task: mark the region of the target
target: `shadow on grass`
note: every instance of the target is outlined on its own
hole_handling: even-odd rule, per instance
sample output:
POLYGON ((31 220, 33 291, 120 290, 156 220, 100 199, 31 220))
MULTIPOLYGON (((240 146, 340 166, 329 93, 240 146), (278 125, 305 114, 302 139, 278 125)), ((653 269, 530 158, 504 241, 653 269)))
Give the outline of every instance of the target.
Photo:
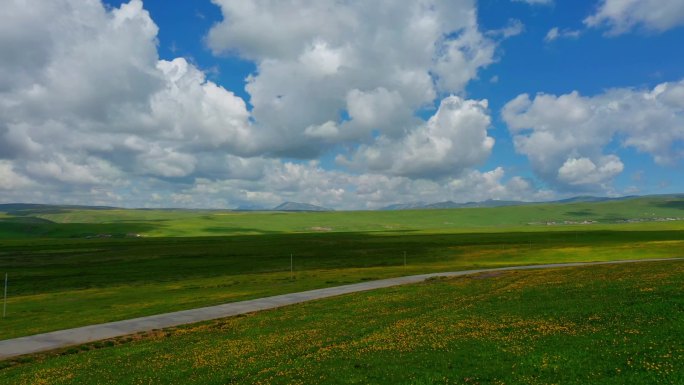
POLYGON ((224 235, 229 234, 242 234, 246 233, 255 234, 279 234, 284 233, 280 231, 259 229, 255 228, 237 227, 228 227, 215 226, 209 227, 202 228, 202 231, 224 235))
MULTIPOLYGON (((14 289, 16 294, 33 294, 60 290, 117 285, 136 285, 154 282, 169 282, 189 279, 270 272, 289 271, 290 255, 294 255, 296 270, 363 268, 402 265, 405 251, 412 266, 448 260, 472 260, 479 255, 486 257, 490 251, 501 246, 513 253, 530 248, 537 250, 571 246, 626 245, 633 242, 684 240, 684 231, 601 231, 577 231, 445 234, 386 234, 353 232, 325 233, 294 233, 172 238, 70 239, 32 239, 18 240, 3 245, 0 262, 15 278, 14 289)), ((101 227, 96 231, 107 232, 113 228, 101 227)), ((131 226, 127 231, 136 231, 131 226)))
POLYGON ((113 223, 97 224, 89 223, 85 224, 77 223, 56 223, 46 219, 31 217, 0 218, 0 239, 45 238, 83 238, 106 237, 122 238, 129 236, 137 236, 138 233, 143 233, 157 229, 159 226, 147 223, 127 223, 121 222, 113 223))
POLYGON ((0 211, 16 216, 26 216, 50 214, 61 214, 68 213, 74 210, 84 209, 89 210, 111 210, 116 208, 103 206, 79 206, 57 205, 27 204, 0 204, 0 211))
POLYGON ((593 211, 588 209, 583 209, 585 210, 573 211, 569 211, 564 214, 574 216, 586 217, 595 215, 593 211))
POLYGON ((674 209, 684 210, 684 200, 672 200, 674 201, 670 201, 661 203, 657 203, 656 206, 661 208, 674 209))

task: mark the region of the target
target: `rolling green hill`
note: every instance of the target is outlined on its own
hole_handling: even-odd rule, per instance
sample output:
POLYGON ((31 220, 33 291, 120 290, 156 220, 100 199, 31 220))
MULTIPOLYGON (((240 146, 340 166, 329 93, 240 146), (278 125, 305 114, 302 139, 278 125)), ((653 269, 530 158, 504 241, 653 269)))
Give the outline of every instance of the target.
POLYGON ((614 384, 680 384, 684 382, 684 279, 684 262, 677 261, 476 275, 460 278, 431 280, 424 283, 343 296, 258 313, 89 344, 0 364, 0 384, 203 384, 337 384, 360 383, 389 384, 614 384))
POLYGON ((482 230, 491 231, 514 229, 523 231, 573 226, 591 226, 598 229, 608 225, 650 222, 654 223, 673 222, 684 223, 684 198, 680 196, 651 196, 621 200, 589 202, 551 203, 501 207, 389 211, 319 212, 252 212, 217 210, 138 210, 52 206, 7 209, 0 206, 0 211, 6 214, 0 218, 0 237, 11 238, 22 237, 81 237, 106 236, 123 237, 137 234, 151 237, 206 236, 303 232, 369 232, 423 231, 466 232, 482 230), (43 220, 27 224, 27 218, 33 218, 43 220))
POLYGON ((646 197, 619 201, 544 204, 506 207, 432 210, 336 212, 248 212, 193 210, 130 210, 107 208, 28 206, 7 208, 0 220, 0 273, 10 273, 9 317, 0 321, 0 339, 71 327, 342 284, 412 274, 474 268, 559 262, 681 257, 684 249, 684 220, 684 200, 678 197, 646 197), (291 279, 289 271, 290 254, 294 256, 295 278, 291 279), (407 266, 403 265, 403 253, 407 253, 407 266))
MULTIPOLYGON (((610 201, 566 202, 498 207, 392 211, 327 212, 254 212, 219 210, 132 210, 103 207, 0 205, 0 273, 9 272, 10 281, 7 318, 0 318, 0 340, 67 328, 350 283, 422 273, 544 263, 684 257, 684 198, 680 196, 652 196, 610 201)), ((372 379, 377 383, 394 383, 409 377, 411 383, 597 383, 681 383, 683 352, 677 348, 682 336, 681 261, 632 266, 517 273, 435 282, 338 298, 277 311, 67 349, 64 356, 49 354, 0 363, 0 383, 26 384, 115 383, 253 383, 309 383, 372 379)))

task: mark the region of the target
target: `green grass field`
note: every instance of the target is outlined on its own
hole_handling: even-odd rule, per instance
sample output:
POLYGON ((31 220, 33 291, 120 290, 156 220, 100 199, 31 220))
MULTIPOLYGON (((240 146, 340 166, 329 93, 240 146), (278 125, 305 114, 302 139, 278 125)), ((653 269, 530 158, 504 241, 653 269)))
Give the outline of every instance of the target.
POLYGON ((556 205, 537 205, 503 208, 383 212, 295 213, 247 213, 169 210, 102 210, 34 209, 7 213, 0 220, 0 273, 9 272, 10 282, 7 317, 0 320, 0 339, 4 339, 73 327, 355 282, 413 274, 487 267, 573 261, 600 261, 684 256, 684 221, 661 221, 684 216, 683 199, 650 197, 626 201, 556 205), (557 224, 566 221, 581 221, 600 221, 591 225, 557 224), (214 227, 214 236, 196 236, 207 233, 210 221, 214 227), (294 280, 289 273, 291 253, 294 257, 294 280), (125 237, 128 233, 144 234, 145 238, 125 237), (635 223, 615 223, 627 219, 643 221, 635 223), (110 234, 107 238, 91 237, 98 234, 110 234), (553 225, 540 225, 539 222, 557 222, 553 225), (404 251, 407 256, 407 266, 403 264, 404 251))
MULTIPOLYGON (((460 383, 464 384, 629 383, 682 383, 684 262, 674 262, 495 274, 463 279, 433 280, 427 283, 352 295, 251 315, 97 343, 0 363, 0 384, 273 383, 460 383)), ((0 214, 0 273, 9 272, 10 281, 7 317, 0 319, 0 340, 72 327, 343 284, 420 273, 557 262, 684 257, 684 198, 671 196, 593 203, 545 204, 496 208, 375 212, 294 213, 181 210, 132 210, 55 207, 9 208, 0 214), (294 255, 294 277, 290 273, 290 255, 294 255)))
POLYGON ((34 238, 38 237, 61 238, 81 238, 102 234, 123 237, 127 234, 138 234, 150 237, 179 237, 324 232, 410 232, 422 231, 430 233, 441 232, 476 232, 485 229, 489 231, 527 231, 552 230, 562 226, 565 221, 574 222, 597 221, 591 229, 601 229, 630 220, 651 222, 671 218, 684 219, 684 196, 653 196, 633 199, 591 203, 544 204, 491 208, 478 208, 431 210, 333 212, 253 212, 186 210, 95 210, 63 208, 37 208, 12 211, 4 218, 0 217, 0 238, 34 238), (547 225, 550 221, 557 224, 547 225))
POLYGON ((579 231, 530 232, 529 233, 403 234, 386 235, 355 233, 311 234, 286 234, 201 238, 114 239, 108 240, 44 240, 3 242, 1 259, 11 278, 8 316, 0 321, 0 338, 8 338, 60 329, 241 300, 374 279, 428 272, 463 270, 468 268, 574 261, 593 261, 684 256, 684 232, 680 230, 638 231, 579 231), (289 271, 290 253, 294 255, 295 278, 291 279, 289 271), (407 267, 403 266, 403 251, 407 253, 407 267))
POLYGON ((434 279, 424 283, 354 294, 238 317, 100 342, 2 363, 0 383, 13 384, 272 384, 360 383, 393 384, 684 384, 684 261, 486 274, 450 279, 434 279))

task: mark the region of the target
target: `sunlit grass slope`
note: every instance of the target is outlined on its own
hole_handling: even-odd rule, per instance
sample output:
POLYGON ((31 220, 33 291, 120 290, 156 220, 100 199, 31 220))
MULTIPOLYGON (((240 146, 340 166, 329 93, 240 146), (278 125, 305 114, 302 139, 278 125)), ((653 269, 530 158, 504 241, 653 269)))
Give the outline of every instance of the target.
POLYGON ((431 280, 425 283, 355 294, 270 311, 67 349, 61 353, 30 357, 21 363, 5 362, 0 372, 0 384, 231 384, 345 384, 350 383, 411 384, 684 384, 684 261, 485 274, 463 278, 431 280))
POLYGON ((382 232, 403 231, 470 231, 474 229, 518 228, 525 229, 540 227, 547 228, 571 223, 598 222, 591 226, 599 227, 629 220, 657 221, 669 218, 684 218, 684 198, 673 196, 655 196, 605 202, 554 204, 540 204, 506 207, 432 210, 332 212, 254 212, 179 210, 140 210, 102 209, 95 210, 56 208, 42 210, 38 208, 15 211, 11 217, 0 218, 0 237, 32 236, 37 237, 81 237, 103 234, 118 236, 137 234, 148 236, 204 236, 298 232, 357 232, 378 231, 382 232))
POLYGON ((549 205, 480 209, 337 213, 252 213, 91 209, 75 211, 67 208, 38 209, 10 212, 0 220, 0 273, 9 272, 10 280, 7 318, 0 319, 0 339, 4 339, 60 329, 342 284, 412 274, 486 267, 572 261, 600 261, 684 256, 684 221, 654 221, 684 216, 681 199, 657 197, 587 204, 549 205), (584 220, 649 219, 639 223, 559 224, 572 216, 584 220), (219 220, 212 237, 195 237, 187 234, 207 233, 207 222, 219 220), (174 231, 183 236, 173 237, 148 236, 136 238, 134 234, 165 234, 174 231), (526 225, 540 220, 557 222, 552 225, 526 225), (290 276, 290 255, 294 256, 294 280, 290 276), (110 238, 91 237, 108 233, 110 238))
POLYGON ((684 257, 684 230, 628 231, 578 231, 442 234, 367 234, 362 233, 288 234, 200 238, 178 238, 3 241, 0 253, 0 270, 10 273, 8 316, 0 321, 0 339, 165 312, 342 284, 418 273, 462 270, 471 268, 572 261, 600 261, 626 259, 684 257), (294 255, 294 280, 290 276, 290 254, 294 255), (407 265, 402 264, 404 251, 407 256, 407 265))

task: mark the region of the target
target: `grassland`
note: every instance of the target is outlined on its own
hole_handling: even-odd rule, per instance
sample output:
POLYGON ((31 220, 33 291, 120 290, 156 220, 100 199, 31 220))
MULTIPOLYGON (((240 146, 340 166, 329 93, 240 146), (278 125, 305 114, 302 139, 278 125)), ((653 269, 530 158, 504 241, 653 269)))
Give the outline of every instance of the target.
POLYGON ((684 261, 620 265, 490 274, 453 279, 438 279, 419 284, 354 294, 255 314, 91 344, 62 351, 4 363, 0 373, 0 384, 227 384, 236 383, 269 384, 360 383, 403 384, 684 384, 684 261))
POLYGON ((61 209, 8 212, 0 221, 0 273, 9 272, 10 284, 7 318, 0 319, 0 340, 61 329, 197 307, 367 280, 422 273, 486 267, 572 261, 596 261, 684 256, 684 221, 658 221, 684 216, 682 199, 645 198, 635 200, 587 204, 543 205, 489 209, 340 213, 251 213, 151 210, 75 210, 61 209), (565 222, 599 221, 590 225, 560 225, 565 222), (289 272, 291 253, 294 257, 294 279, 289 272), (209 232, 208 222, 212 223, 214 236, 196 236, 209 232), (616 223, 627 219, 642 221, 637 223, 616 223), (146 235, 142 237, 125 237, 131 233, 146 235), (316 231, 311 228, 325 228, 331 231, 316 231), (409 262, 404 266, 404 251, 409 262), (100 239, 96 234, 112 236, 100 239))
POLYGON ((641 198, 593 203, 539 204, 506 207, 429 210, 331 212, 248 212, 192 210, 104 210, 60 208, 33 208, 11 211, 9 216, 0 219, 0 238, 81 238, 107 234, 116 237, 124 237, 128 234, 138 234, 148 237, 183 237, 326 232, 434 232, 458 233, 485 231, 546 231, 561 228, 565 222, 578 223, 593 221, 591 229, 605 229, 625 221, 658 222, 668 218, 684 219, 684 198, 680 196, 654 196, 641 198))
POLYGON ((7 318, 1 320, 0 338, 8 338, 59 329, 284 293, 402 275, 483 267, 573 261, 631 259, 684 256, 684 233, 680 230, 660 231, 579 231, 544 233, 414 234, 370 235, 361 233, 293 234, 199 238, 117 239, 103 240, 52 240, 3 242, 1 257, 12 278, 7 318), (289 265, 290 253, 295 254, 294 279, 290 278, 289 265), (403 251, 407 254, 407 267, 403 266, 403 251))

